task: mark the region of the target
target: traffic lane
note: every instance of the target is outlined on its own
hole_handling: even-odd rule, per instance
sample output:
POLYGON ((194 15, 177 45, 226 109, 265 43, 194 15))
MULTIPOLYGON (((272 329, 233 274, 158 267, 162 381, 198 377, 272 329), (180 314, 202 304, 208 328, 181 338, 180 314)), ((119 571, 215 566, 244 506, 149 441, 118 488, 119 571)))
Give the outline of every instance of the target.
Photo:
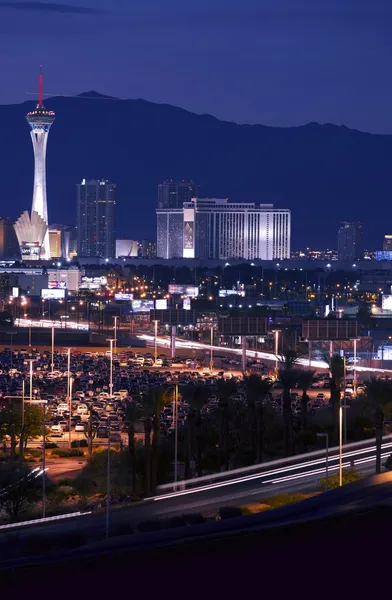
MULTIPOLYGON (((212 493, 210 497, 200 498, 190 498, 186 501, 182 498, 180 503, 176 500, 175 504, 148 501, 125 507, 112 509, 110 515, 110 527, 113 535, 120 533, 126 524, 135 528, 141 521, 174 517, 189 512, 202 512, 206 514, 214 514, 221 506, 234 505, 242 505, 254 502, 259 502, 280 494, 301 492, 306 493, 314 493, 320 491, 320 484, 319 479, 301 481, 285 482, 271 486, 254 485, 239 493, 226 493, 218 498, 212 493)), ((96 513, 61 522, 40 524, 35 526, 18 529, 16 542, 19 542, 23 550, 23 539, 32 535, 52 538, 57 535, 70 534, 81 534, 92 540, 102 540, 105 534, 105 511, 96 513)), ((11 530, 5 535, 0 532, 0 546, 9 547, 11 530)), ((374 460, 360 471, 365 475, 374 473, 374 460)), ((19 551, 18 544, 13 544, 12 557, 19 551)), ((362 500, 364 492, 358 492, 358 501, 362 500)), ((350 498, 351 505, 355 499, 350 498)))
MULTIPOLYGON (((314 452, 270 462, 263 463, 235 471, 228 471, 218 474, 193 479, 178 483, 179 491, 173 492, 174 483, 167 484, 158 487, 159 496, 172 495, 186 495, 193 492, 199 493, 205 490, 218 488, 223 484, 227 486, 236 485, 242 482, 251 481, 267 477, 271 478, 292 475, 324 467, 326 460, 326 450, 320 450, 314 452)), ((376 450, 375 439, 371 439, 364 442, 343 446, 343 460, 357 464, 359 460, 368 458, 375 455, 376 450)), ((339 447, 331 447, 328 453, 328 462, 332 467, 339 459, 339 447)), ((392 453, 392 436, 388 435, 383 438, 382 444, 383 452, 392 453)))

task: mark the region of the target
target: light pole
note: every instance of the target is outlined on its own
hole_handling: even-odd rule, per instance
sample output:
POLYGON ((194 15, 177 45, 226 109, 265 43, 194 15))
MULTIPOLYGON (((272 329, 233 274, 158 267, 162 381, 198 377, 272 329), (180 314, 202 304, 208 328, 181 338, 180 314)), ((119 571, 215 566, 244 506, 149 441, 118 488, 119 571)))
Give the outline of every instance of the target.
POLYGON ((71 435, 71 425, 72 405, 72 396, 73 378, 70 378, 69 383, 69 413, 68 417, 69 437, 68 435, 69 441, 69 448, 70 450, 72 446, 71 435))
POLYGON ((211 325, 210 334, 210 372, 212 375, 213 367, 213 331, 214 333, 213 325, 211 325))
POLYGON ((54 371, 54 335, 55 335, 54 331, 55 329, 53 325, 52 327, 52 336, 51 340, 52 346, 52 354, 51 369, 52 375, 54 371))
POLYGON ((178 384, 176 384, 175 389, 173 405, 173 416, 175 428, 175 450, 174 473, 174 483, 175 483, 174 487, 175 491, 177 489, 178 471, 178 384))
POLYGON ((158 326, 158 320, 154 320, 154 359, 155 363, 156 363, 158 355, 157 352, 157 344, 158 326))
POLYGON ((275 374, 277 377, 278 369, 278 362, 279 342, 279 330, 275 330, 274 332, 275 338, 275 374))
POLYGON ((106 341, 109 341, 110 345, 110 382, 109 386, 110 394, 110 398, 114 397, 113 396, 113 345, 114 339, 109 339, 106 341))
POLYGON ((355 338, 353 340, 354 358, 353 375, 353 379, 354 395, 356 395, 357 385, 357 370, 356 366, 357 360, 357 344, 358 340, 359 339, 355 338))
POLYGON ((20 457, 23 462, 24 459, 24 431, 25 427, 24 422, 25 421, 24 416, 25 394, 25 379, 23 374, 22 385, 22 411, 21 422, 22 426, 21 427, 20 448, 20 457))
POLYGON ((114 349, 116 355, 117 353, 117 322, 118 316, 114 316, 114 349))
POLYGON ((343 474, 342 470, 343 466, 342 458, 343 444, 343 411, 341 403, 341 399, 340 401, 339 410, 339 486, 341 487, 343 483, 343 474))
POLYGON ((328 433, 318 433, 316 434, 318 438, 324 438, 325 436, 326 444, 326 480, 325 489, 327 492, 328 488, 328 470, 329 450, 329 437, 328 433))
MULTIPOLYGON (((110 420, 108 420, 109 424, 108 443, 107 450, 108 454, 107 459, 107 483, 106 506, 106 520, 105 535, 107 539, 109 536, 110 514, 110 494, 111 490, 110 471, 111 466, 110 463, 111 453, 110 438, 110 420)), ((109 340, 112 341, 114 340, 109 340)))

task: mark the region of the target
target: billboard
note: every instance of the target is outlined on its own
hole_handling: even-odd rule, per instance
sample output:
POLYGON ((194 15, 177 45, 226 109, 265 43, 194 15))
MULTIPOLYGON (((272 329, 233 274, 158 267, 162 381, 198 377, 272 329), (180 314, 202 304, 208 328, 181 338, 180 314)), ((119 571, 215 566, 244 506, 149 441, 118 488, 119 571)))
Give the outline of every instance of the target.
POLYGON ((41 291, 41 295, 42 299, 48 300, 55 299, 64 299, 65 297, 65 290, 63 289, 42 289, 41 291))
POLYGON ((392 295, 383 295, 382 298, 382 309, 388 311, 392 311, 392 295))
POLYGON ((183 309, 186 310, 191 310, 191 299, 189 297, 185 297, 183 301, 183 309))
POLYGON ((27 242, 28 243, 23 243, 21 247, 20 247, 22 259, 24 257, 40 258, 41 245, 37 242, 33 243, 27 242))
POLYGON ((218 332, 223 335, 246 335, 253 336, 267 333, 269 330, 269 317, 218 317, 218 332))
POLYGON ((156 310, 166 310, 167 308, 167 299, 156 299, 155 304, 155 306, 156 310))
POLYGON ((14 298, 19 297, 19 288, 17 287, 13 287, 12 290, 12 297, 14 298))
POLYGON ((235 295, 242 297, 245 297, 245 291, 243 290, 224 289, 220 289, 218 293, 219 297, 225 297, 235 295))
POLYGON ((197 297, 199 293, 199 288, 195 286, 184 285, 180 284, 169 284, 168 288, 168 292, 171 294, 175 294, 187 296, 192 297, 197 297))
POLYGON ((48 281, 48 288, 53 289, 66 289, 66 281, 48 281))
POLYGON ((82 277, 81 279, 81 283, 78 289, 96 290, 100 289, 102 285, 103 286, 106 286, 108 282, 107 283, 107 278, 106 276, 103 276, 99 277, 82 277))
POLYGON ((322 341, 347 340, 359 338, 360 333, 360 329, 358 321, 351 319, 309 319, 302 322, 302 337, 307 340, 322 341))
POLYGON ((137 313, 140 312, 149 312, 149 311, 154 309, 154 300, 148 300, 138 299, 136 300, 132 300, 132 308, 133 312, 137 313))
POLYGON ((133 300, 133 293, 115 293, 114 295, 114 299, 117 301, 129 301, 133 300))
POLYGON ((190 324, 194 325, 196 322, 196 311, 192 310, 174 309, 170 309, 166 310, 150 310, 150 322, 157 320, 161 323, 165 324, 174 325, 185 325, 190 324))

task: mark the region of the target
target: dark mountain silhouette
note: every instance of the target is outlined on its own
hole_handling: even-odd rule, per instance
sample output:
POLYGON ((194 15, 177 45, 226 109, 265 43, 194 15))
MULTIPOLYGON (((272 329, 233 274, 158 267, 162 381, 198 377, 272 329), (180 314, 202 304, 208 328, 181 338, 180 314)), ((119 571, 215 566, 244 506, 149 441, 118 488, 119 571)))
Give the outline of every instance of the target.
MULTIPOLYGON (((90 91, 75 97, 56 97, 45 100, 45 105, 56 112, 56 120, 49 135, 47 169, 49 214, 51 222, 72 224, 76 218, 76 183, 83 178, 108 178, 118 183, 118 235, 132 238, 155 237, 155 209, 158 183, 167 178, 192 179, 199 184, 201 196, 229 197, 232 201, 253 201, 291 208, 293 246, 336 246, 336 230, 340 221, 354 219, 365 221, 368 247, 380 247, 383 233, 392 233, 392 136, 373 135, 342 127, 312 123, 301 127, 283 128, 243 125, 221 121, 209 115, 197 115, 169 105, 156 104, 142 100, 119 100, 90 91)), ((0 215, 16 217, 31 206, 33 175, 33 156, 28 125, 23 117, 34 105, 34 101, 21 104, 0 106, 0 125, 3 141, 0 151, 0 162, 2 170, 2 207, 0 215)))

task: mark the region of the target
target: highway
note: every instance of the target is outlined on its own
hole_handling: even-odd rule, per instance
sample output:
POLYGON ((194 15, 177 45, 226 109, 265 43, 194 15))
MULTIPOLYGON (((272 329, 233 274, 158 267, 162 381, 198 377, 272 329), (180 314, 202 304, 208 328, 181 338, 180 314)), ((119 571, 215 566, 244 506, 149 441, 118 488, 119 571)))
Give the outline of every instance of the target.
MULTIPOLYGON (((234 472, 219 474, 224 480, 214 482, 214 476, 210 477, 211 483, 206 483, 206 478, 193 480, 192 487, 173 492, 162 486, 159 495, 130 506, 111 508, 110 522, 114 532, 127 525, 135 527, 142 521, 153 519, 170 517, 186 513, 199 512, 212 514, 220 507, 226 505, 243 505, 250 502, 259 502, 267 498, 284 493, 320 491, 320 479, 325 478, 325 452, 316 452, 249 468, 245 475, 242 469, 241 475, 234 472)), ((71 519, 50 523, 34 524, 34 526, 18 527, 19 535, 35 535, 38 530, 47 536, 75 532, 101 539, 105 529, 105 511, 71 519)), ((366 476, 375 472, 375 440, 368 441, 346 446, 343 455, 343 468, 349 468, 353 463, 356 470, 366 476)), ((338 473, 338 457, 337 450, 332 448, 329 460, 329 475, 338 473)), ((392 435, 383 438, 383 462, 392 452, 392 435)), ((8 543, 8 537, 3 537, 11 531, 9 527, 3 533, 0 526, 0 548, 2 543, 8 543)))
MULTIPOLYGON (((184 340, 177 337, 176 342, 176 348, 194 350, 201 350, 208 351, 211 349, 211 345, 199 342, 184 340)), ((277 357, 274 353, 270 352, 250 350, 246 350, 246 356, 249 358, 256 358, 265 361, 271 361, 275 363, 277 357)), ((319 370, 327 370, 328 367, 326 362, 312 359, 310 362, 307 358, 300 358, 297 363, 302 366, 309 367, 319 370)), ((221 354, 234 354, 240 358, 242 355, 242 349, 234 348, 230 348, 226 346, 216 346, 212 346, 213 352, 221 354)), ((355 371, 363 373, 383 373, 387 374, 392 370, 368 367, 361 367, 357 365, 355 371)), ((157 345, 164 348, 170 348, 170 338, 167 336, 157 338, 157 345)), ((154 336, 150 334, 141 334, 136 336, 150 345, 154 345, 154 336)), ((349 370, 353 368, 351 366, 347 368, 349 370)))

